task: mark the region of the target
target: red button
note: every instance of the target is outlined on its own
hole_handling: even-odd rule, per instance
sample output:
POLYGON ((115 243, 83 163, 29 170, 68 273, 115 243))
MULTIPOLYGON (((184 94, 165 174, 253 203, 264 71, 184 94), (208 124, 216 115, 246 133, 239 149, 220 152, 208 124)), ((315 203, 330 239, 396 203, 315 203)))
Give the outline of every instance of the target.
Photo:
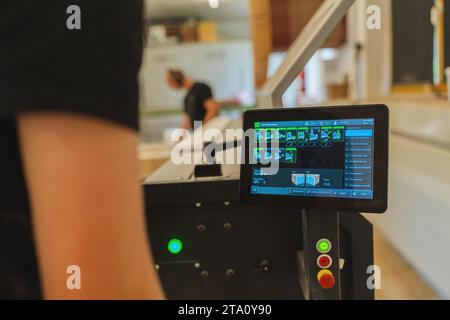
POLYGON ((330 267, 332 263, 332 259, 329 255, 325 254, 324 255, 320 255, 317 260, 317 263, 320 268, 325 269, 330 267))
POLYGON ((322 270, 318 273, 317 278, 321 287, 325 289, 330 289, 334 287, 336 283, 335 279, 332 273, 328 270, 322 270))

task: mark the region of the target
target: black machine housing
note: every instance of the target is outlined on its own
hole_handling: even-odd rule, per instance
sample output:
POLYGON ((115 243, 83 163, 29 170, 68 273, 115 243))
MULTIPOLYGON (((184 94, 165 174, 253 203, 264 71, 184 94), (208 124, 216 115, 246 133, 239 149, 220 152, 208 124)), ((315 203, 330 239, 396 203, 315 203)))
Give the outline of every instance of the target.
MULTIPOLYGON (((301 210, 295 205, 264 205, 246 204, 241 202, 239 180, 218 178, 213 180, 182 182, 145 184, 146 206, 149 232, 153 253, 162 284, 169 299, 344 299, 374 299, 374 291, 369 289, 366 284, 368 277, 367 268, 373 264, 373 241, 372 226, 362 215, 344 212, 339 215, 338 233, 334 236, 339 236, 339 258, 343 264, 338 285, 332 293, 321 290, 313 279, 315 261, 309 250, 305 250, 304 227, 301 210), (167 242, 173 238, 180 239, 185 246, 179 255, 171 255, 167 249, 167 242), (302 269, 299 255, 306 252, 312 262, 302 269), (309 284, 302 290, 301 281, 309 284)), ((323 220, 321 225, 310 233, 321 232, 329 222, 323 220)))

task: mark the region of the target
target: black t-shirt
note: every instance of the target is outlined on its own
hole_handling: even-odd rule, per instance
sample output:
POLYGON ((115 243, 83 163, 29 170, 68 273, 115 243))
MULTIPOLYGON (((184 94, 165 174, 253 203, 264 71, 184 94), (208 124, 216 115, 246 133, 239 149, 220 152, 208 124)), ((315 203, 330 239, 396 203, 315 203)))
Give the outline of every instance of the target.
POLYGON ((191 122, 191 128, 194 129, 194 121, 203 121, 207 111, 206 110, 204 104, 205 102, 213 97, 212 89, 207 85, 203 83, 197 82, 191 88, 188 92, 184 100, 184 104, 185 112, 189 115, 191 122))
POLYGON ((74 113, 105 119, 136 130, 138 126, 138 72, 141 63, 142 49, 142 0, 0 0, 0 215, 0 298, 36 298, 39 294, 39 285, 36 280, 37 274, 32 241, 26 188, 17 139, 16 116, 21 111, 48 111, 74 113), (71 5, 80 7, 81 29, 69 30, 67 22, 74 12, 66 13, 71 5))

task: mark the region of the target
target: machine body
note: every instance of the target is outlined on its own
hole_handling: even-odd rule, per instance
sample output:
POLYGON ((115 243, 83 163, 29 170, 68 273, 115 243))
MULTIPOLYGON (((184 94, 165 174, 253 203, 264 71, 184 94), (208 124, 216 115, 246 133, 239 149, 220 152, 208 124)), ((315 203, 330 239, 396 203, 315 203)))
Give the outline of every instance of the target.
POLYGON ((214 178, 209 180, 180 182, 174 181, 151 183, 145 184, 147 218, 152 250, 163 287, 169 299, 305 299, 360 299, 369 300, 374 298, 374 291, 367 288, 366 281, 370 275, 366 273, 368 267, 373 265, 372 226, 362 215, 351 213, 339 213, 339 219, 321 219, 316 215, 316 222, 304 221, 306 216, 296 205, 258 205, 241 203, 239 194, 240 188, 239 179, 214 178), (331 241, 332 249, 329 253, 333 260, 331 271, 337 282, 331 289, 323 288, 317 276, 320 270, 317 259, 320 255, 317 250, 316 242, 324 237, 331 241), (170 252, 168 244, 173 238, 182 242, 182 251, 175 253, 170 252))

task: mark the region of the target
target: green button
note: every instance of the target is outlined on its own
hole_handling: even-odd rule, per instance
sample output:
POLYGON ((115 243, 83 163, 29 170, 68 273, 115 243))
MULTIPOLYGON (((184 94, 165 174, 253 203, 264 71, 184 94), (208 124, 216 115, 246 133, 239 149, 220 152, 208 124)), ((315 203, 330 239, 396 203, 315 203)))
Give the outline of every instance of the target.
POLYGON ((331 242, 327 239, 322 239, 318 241, 316 245, 317 251, 319 251, 321 253, 326 253, 330 252, 331 248, 331 242))
POLYGON ((183 248, 183 244, 181 240, 177 239, 171 239, 168 243, 168 250, 171 254, 175 255, 179 254, 182 250, 183 248))

